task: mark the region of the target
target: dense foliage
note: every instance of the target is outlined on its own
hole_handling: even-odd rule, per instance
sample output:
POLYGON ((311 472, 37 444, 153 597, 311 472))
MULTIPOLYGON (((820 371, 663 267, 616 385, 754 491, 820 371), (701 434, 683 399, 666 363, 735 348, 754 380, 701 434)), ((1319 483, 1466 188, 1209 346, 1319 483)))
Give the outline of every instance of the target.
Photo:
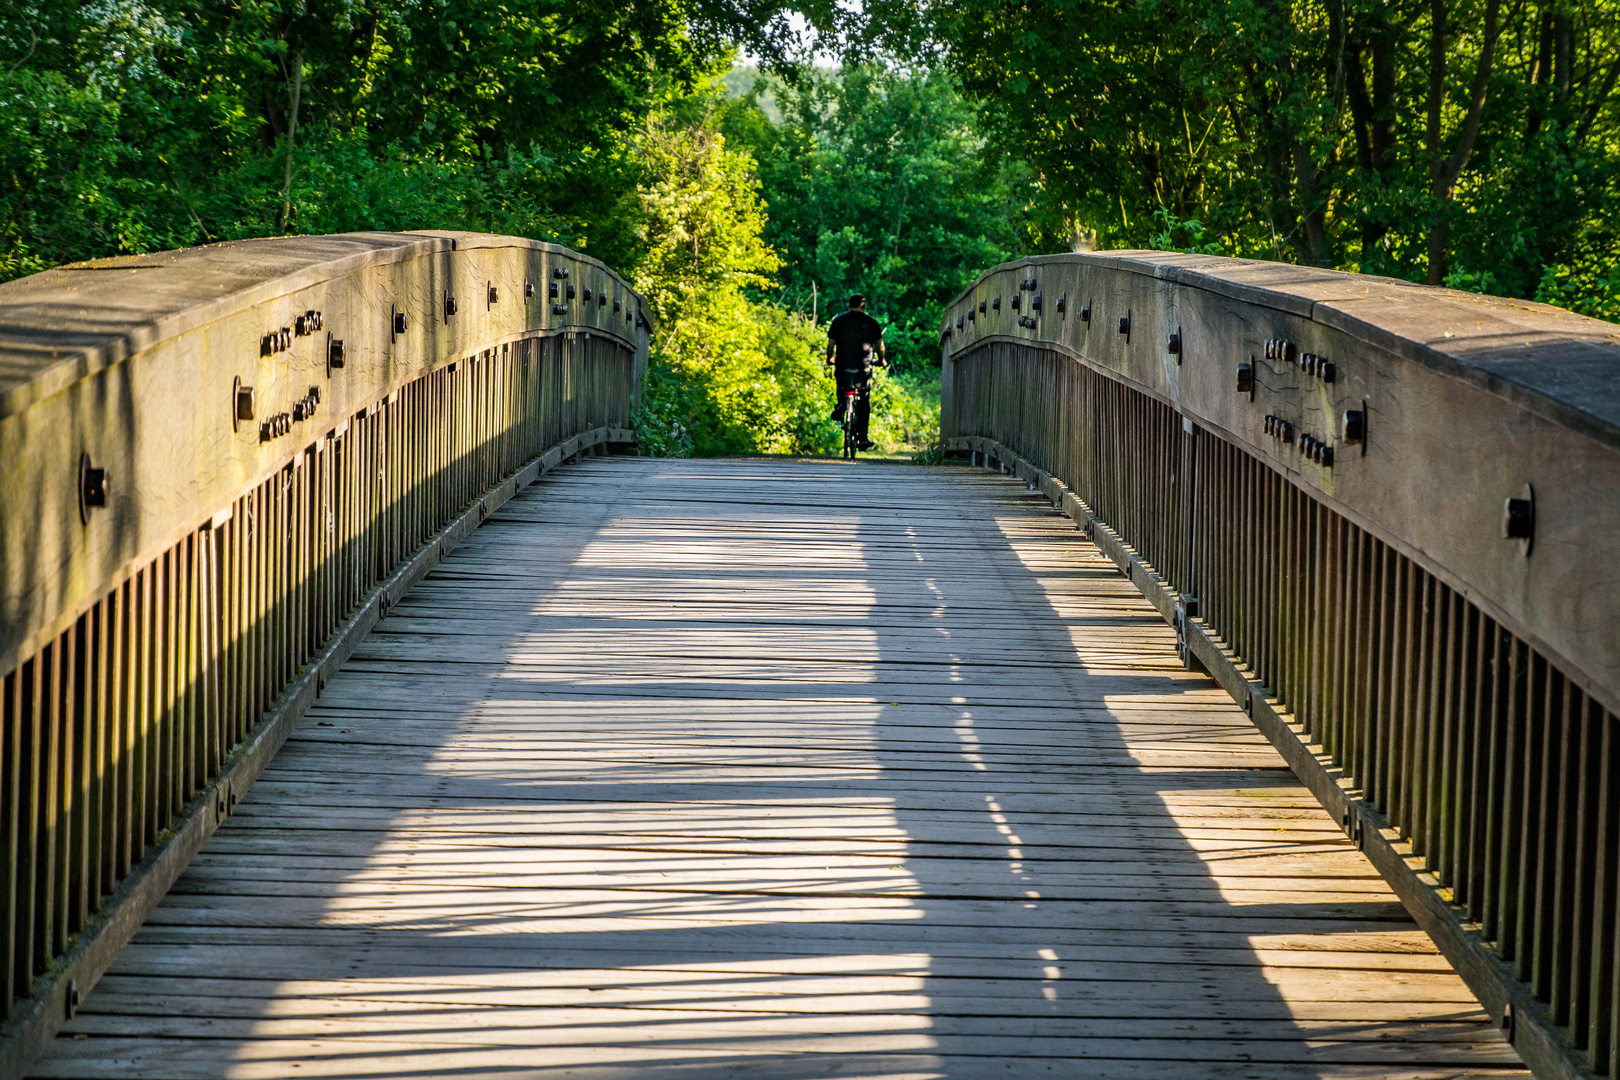
MULTIPOLYGON (((0 16, 0 280, 76 259, 256 236, 369 229, 467 228, 557 240, 590 251, 634 278, 661 317, 646 408, 650 446, 667 452, 812 451, 835 444, 815 319, 775 304, 780 261, 761 234, 767 223, 748 139, 728 149, 723 125, 762 131, 757 103, 729 103, 718 84, 738 42, 780 61, 789 46, 783 6, 764 0, 733 8, 726 0, 652 0, 625 7, 536 0, 516 5, 440 0, 7 0, 0 16)), ((892 442, 909 438, 928 401, 897 384, 883 389, 876 432, 892 442)))
MULTIPOLYGON (((882 223, 911 235, 862 231, 867 206, 883 204, 907 167, 933 175, 909 183, 918 189, 979 168, 971 151, 953 171, 900 153, 867 173, 827 159, 850 148, 827 137, 822 120, 837 107, 818 112, 807 100, 813 92, 842 98, 846 90, 838 80, 819 79, 797 87, 771 85, 778 101, 790 101, 798 111, 773 119, 761 104, 762 83, 740 100, 706 99, 706 120, 698 128, 653 125, 638 145, 653 179, 638 191, 642 251, 636 277, 660 321, 658 354, 646 388, 641 425, 647 444, 661 452, 820 452, 836 450, 841 436, 829 417, 833 386, 821 361, 826 322, 854 290, 868 292, 900 350, 895 371, 875 384, 872 437, 882 445, 905 448, 929 443, 937 429, 938 386, 934 344, 940 305, 959 289, 963 266, 930 265, 922 245, 938 240, 938 230, 909 230, 905 214, 886 215, 882 223)), ((1008 254, 979 235, 951 237, 993 261, 1008 254)), ((925 117, 902 116, 898 130, 919 129, 925 117)), ((983 229, 1005 230, 1000 217, 976 223, 983 229)), ((960 116, 966 107, 950 96, 960 116)))
POLYGON ((1025 0, 872 0, 866 34, 936 56, 987 104, 983 114, 998 144, 1030 160, 1040 172, 1044 196, 1107 246, 1152 245, 1336 266, 1561 303, 1620 318, 1620 237, 1613 222, 1620 203, 1620 6, 1615 0, 1025 0))
POLYGON ((754 105, 768 89, 777 119, 740 107, 727 125, 753 148, 771 215, 764 234, 784 260, 782 300, 798 310, 817 310, 824 318, 841 310, 851 292, 868 294, 873 312, 887 325, 886 342, 902 372, 931 371, 938 363, 938 329, 944 306, 982 269, 1044 245, 1038 188, 1026 165, 1003 156, 987 157, 975 110, 943 72, 909 74, 875 66, 855 66, 836 73, 809 71, 790 84, 769 80, 756 82, 745 105, 754 105))
POLYGON ((0 237, 10 273, 79 257, 267 234, 418 225, 489 227, 578 241, 633 181, 614 152, 619 137, 662 100, 701 81, 719 55, 694 45, 675 0, 619 8, 545 1, 518 9, 459 0, 348 0, 228 3, 221 0, 96 0, 75 4, 25 0, 0 6, 0 92, 6 101, 0 143, 0 237))
POLYGON ((254 236, 367 229, 468 228, 554 239, 596 254, 639 284, 660 318, 641 422, 645 446, 663 453, 817 452, 837 445, 821 351, 825 323, 854 291, 869 293, 897 365, 876 392, 875 437, 891 446, 927 444, 937 410, 937 324, 945 304, 984 266, 1091 237, 1100 246, 1149 246, 1330 265, 1542 300, 1620 320, 1620 0, 983 0, 878 0, 792 4, 851 60, 838 70, 805 65, 786 0, 644 0, 628 7, 519 0, 6 0, 0 3, 0 281, 74 259, 254 236), (739 44, 775 74, 731 67, 739 44))

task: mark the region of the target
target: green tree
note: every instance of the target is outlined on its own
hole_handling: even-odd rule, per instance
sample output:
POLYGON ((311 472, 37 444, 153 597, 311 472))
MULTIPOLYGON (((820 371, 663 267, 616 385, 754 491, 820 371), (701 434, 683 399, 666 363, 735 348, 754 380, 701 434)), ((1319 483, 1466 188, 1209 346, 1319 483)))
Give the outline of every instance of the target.
POLYGON ((887 325, 886 342, 903 373, 927 373, 938 366, 938 326, 944 307, 981 269, 1026 251, 1050 249, 1049 230, 1038 215, 1040 186, 1027 168, 1003 157, 987 157, 975 110, 945 73, 855 66, 832 73, 810 71, 794 82, 757 80, 746 98, 724 117, 725 128, 753 148, 770 217, 764 235, 783 259, 781 302, 824 319, 842 308, 851 292, 868 294, 874 314, 887 325), (780 117, 774 122, 757 103, 768 92, 780 117))
POLYGON ((656 110, 690 95, 730 60, 730 38, 781 54, 785 8, 769 0, 738 11, 717 0, 646 0, 626 7, 534 0, 495 4, 448 0, 12 0, 0 5, 0 136, 0 269, 9 276, 66 260, 247 236, 350 229, 489 228, 563 240, 610 257, 628 252, 633 229, 610 216, 640 175, 625 140, 656 110))
POLYGON ((1033 0, 872 0, 867 36, 937 57, 981 103, 993 144, 1034 164, 1056 215, 1072 213, 1107 246, 1186 240, 1187 246, 1375 272, 1574 304, 1600 303, 1620 244, 1611 224, 1620 196, 1620 3, 1610 0, 1535 0, 1508 8, 1495 0, 1033 0))

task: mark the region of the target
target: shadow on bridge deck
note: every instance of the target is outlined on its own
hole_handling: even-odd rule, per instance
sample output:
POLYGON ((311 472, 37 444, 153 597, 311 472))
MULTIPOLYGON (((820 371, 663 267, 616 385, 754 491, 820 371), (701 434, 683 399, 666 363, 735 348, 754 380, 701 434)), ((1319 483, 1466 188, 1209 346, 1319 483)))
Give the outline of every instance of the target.
POLYGON ((763 1077, 1436 1077, 1522 1073, 1469 992, 1247 720, 1210 681, 1180 670, 1170 629, 1071 525, 1015 482, 967 470, 788 461, 688 462, 606 459, 555 475, 507 505, 385 620, 37 1067, 47 1077, 763 1077))

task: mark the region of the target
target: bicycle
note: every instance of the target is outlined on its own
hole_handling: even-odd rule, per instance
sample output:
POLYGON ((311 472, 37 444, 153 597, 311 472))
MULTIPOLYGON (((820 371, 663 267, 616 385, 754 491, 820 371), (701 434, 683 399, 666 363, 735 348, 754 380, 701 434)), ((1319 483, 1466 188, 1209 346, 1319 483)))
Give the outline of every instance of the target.
POLYGON ((843 432, 843 445, 842 458, 851 460, 855 460, 859 447, 857 412, 861 392, 857 387, 842 391, 843 407, 839 422, 843 432))

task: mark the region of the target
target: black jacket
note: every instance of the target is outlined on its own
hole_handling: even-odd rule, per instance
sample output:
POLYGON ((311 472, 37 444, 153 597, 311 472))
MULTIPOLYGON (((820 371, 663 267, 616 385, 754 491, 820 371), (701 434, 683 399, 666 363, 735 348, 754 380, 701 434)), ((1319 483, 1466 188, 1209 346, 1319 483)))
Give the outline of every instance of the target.
POLYGON ((828 336, 834 347, 835 368, 841 372, 870 372, 882 335, 882 329, 875 319, 861 311, 846 310, 835 317, 829 325, 828 336))

